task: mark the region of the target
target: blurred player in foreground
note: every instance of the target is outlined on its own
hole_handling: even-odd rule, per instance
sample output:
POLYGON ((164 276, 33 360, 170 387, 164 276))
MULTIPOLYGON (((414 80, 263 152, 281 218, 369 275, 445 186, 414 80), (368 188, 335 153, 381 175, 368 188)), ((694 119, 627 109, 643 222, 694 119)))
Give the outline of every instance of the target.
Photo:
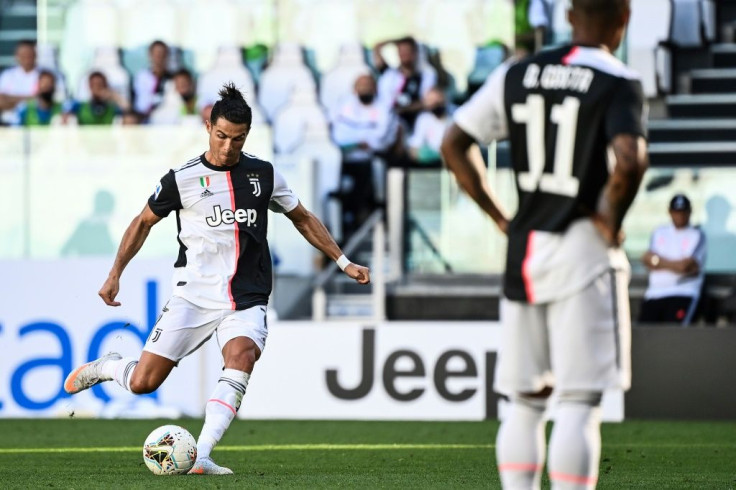
POLYGON ((216 465, 210 458, 210 453, 223 435, 239 408, 255 363, 263 351, 267 337, 266 306, 272 286, 271 260, 267 240, 268 210, 285 214, 309 243, 334 260, 348 276, 363 284, 370 282, 369 270, 348 260, 320 221, 302 205, 273 166, 241 151, 249 131, 252 118, 251 108, 233 84, 223 87, 206 124, 209 135, 209 149, 163 177, 141 213, 132 222, 123 236, 113 267, 99 294, 106 304, 116 307, 121 273, 144 243, 152 227, 175 210, 178 228, 179 256, 175 264, 173 296, 165 306, 138 359, 124 358, 114 352, 79 367, 67 376, 64 387, 68 393, 74 394, 104 381, 114 380, 130 392, 137 394, 150 393, 160 386, 180 360, 196 350, 215 334, 224 358, 224 369, 213 394, 206 404, 204 425, 197 444, 197 461, 189 474, 231 474, 232 470, 216 465))
POLYGON ((597 482, 600 451, 600 403, 604 389, 630 387, 630 319, 627 287, 630 267, 620 247, 622 221, 636 193, 648 163, 643 129, 643 95, 638 77, 611 54, 619 46, 630 15, 629 0, 573 0, 568 17, 573 29, 573 44, 541 53, 515 64, 506 63, 497 69, 469 102, 458 110, 443 140, 442 153, 447 164, 468 193, 508 236, 502 317, 504 338, 496 372, 495 390, 510 397, 510 405, 497 436, 497 462, 504 489, 539 489, 546 451, 543 414, 553 387, 557 397, 549 453, 548 469, 553 489, 595 488, 597 482), (475 139, 483 144, 509 137, 519 197, 519 210, 510 222, 492 195, 484 179, 484 169, 473 166, 465 154, 475 139))

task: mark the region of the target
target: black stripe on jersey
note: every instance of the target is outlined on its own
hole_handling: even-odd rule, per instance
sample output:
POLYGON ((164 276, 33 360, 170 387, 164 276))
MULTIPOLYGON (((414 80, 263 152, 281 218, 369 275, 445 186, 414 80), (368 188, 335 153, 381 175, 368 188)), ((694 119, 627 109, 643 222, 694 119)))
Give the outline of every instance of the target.
POLYGON ((274 170, 271 164, 262 160, 242 155, 239 164, 229 171, 233 187, 235 205, 236 209, 255 209, 257 213, 257 221, 255 225, 247 226, 242 222, 239 226, 239 247, 236 271, 230 282, 230 292, 238 310, 246 309, 258 305, 266 305, 272 288, 272 265, 269 247, 267 242, 268 208, 274 185, 274 170), (250 178, 257 178, 260 190, 258 196, 250 178))
POLYGON ((184 244, 180 238, 181 230, 181 222, 179 212, 177 209, 176 213, 177 235, 177 240, 180 246, 178 256, 176 261, 174 265, 175 268, 184 267, 187 265, 187 259, 186 252, 188 249, 184 244))
POLYGON ((175 172, 179 172, 186 169, 190 168, 198 164, 200 160, 199 161, 199 157, 197 157, 197 158, 186 163, 177 169, 176 168, 175 172))

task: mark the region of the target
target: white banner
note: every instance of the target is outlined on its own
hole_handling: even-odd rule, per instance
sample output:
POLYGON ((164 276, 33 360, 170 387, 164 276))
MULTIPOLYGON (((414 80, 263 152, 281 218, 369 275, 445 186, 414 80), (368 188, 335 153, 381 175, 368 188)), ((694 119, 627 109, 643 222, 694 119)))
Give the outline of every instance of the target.
MULTIPOLYGON (((73 367, 114 349, 125 356, 137 356, 170 293, 171 260, 134 260, 124 274, 118 299, 123 303, 118 309, 106 306, 96 295, 111 265, 111 259, 71 259, 54 261, 0 261, 0 417, 102 416, 155 417, 200 416, 217 379, 223 363, 215 340, 207 343, 202 350, 183 360, 155 394, 138 397, 129 394, 112 381, 69 398, 62 390, 63 379, 73 367)), ((489 365, 500 344, 500 326, 493 322, 418 322, 348 323, 278 322, 270 324, 266 349, 256 367, 239 415, 245 418, 444 420, 480 420, 497 410, 487 408, 493 365, 489 365)), ((607 421, 623 419, 623 395, 619 392, 604 396, 604 417, 607 421)))

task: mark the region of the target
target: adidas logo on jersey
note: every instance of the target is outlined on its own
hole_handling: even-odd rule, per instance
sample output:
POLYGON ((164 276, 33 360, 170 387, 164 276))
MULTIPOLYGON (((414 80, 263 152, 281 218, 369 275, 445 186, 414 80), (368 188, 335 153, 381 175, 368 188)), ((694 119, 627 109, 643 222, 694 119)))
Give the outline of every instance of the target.
POLYGON ((216 205, 213 209, 214 215, 206 218, 206 223, 212 227, 216 227, 222 224, 233 224, 234 222, 243 223, 248 227, 255 226, 257 218, 257 213, 256 209, 236 209, 235 211, 228 209, 223 210, 220 205, 216 205))
POLYGON ((200 195, 201 199, 202 198, 210 197, 214 195, 209 189, 205 189, 200 195))

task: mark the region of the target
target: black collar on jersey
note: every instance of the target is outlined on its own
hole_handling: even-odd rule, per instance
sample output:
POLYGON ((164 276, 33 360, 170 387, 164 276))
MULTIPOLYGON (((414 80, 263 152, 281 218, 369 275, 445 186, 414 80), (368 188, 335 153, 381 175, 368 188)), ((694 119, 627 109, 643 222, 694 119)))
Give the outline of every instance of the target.
POLYGON ((202 164, 206 167, 212 170, 217 171, 228 171, 233 170, 238 167, 245 157, 245 156, 241 151, 239 161, 235 165, 229 166, 216 166, 212 164, 205 158, 206 152, 200 156, 202 164))

